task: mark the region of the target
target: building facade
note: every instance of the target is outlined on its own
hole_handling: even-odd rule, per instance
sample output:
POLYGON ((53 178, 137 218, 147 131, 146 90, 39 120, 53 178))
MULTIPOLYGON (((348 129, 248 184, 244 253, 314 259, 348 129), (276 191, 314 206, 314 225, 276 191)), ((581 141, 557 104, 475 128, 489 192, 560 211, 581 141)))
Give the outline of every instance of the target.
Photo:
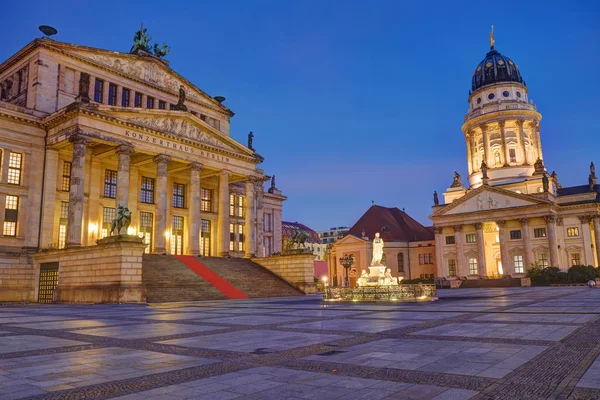
POLYGON ((384 241, 383 256, 382 263, 390 269, 392 276, 407 279, 431 279, 435 277, 436 267, 436 260, 432 227, 425 227, 398 208, 390 208, 373 205, 367 211, 348 231, 347 235, 333 243, 328 259, 330 282, 344 283, 345 277, 345 271, 339 259, 344 256, 349 256, 353 258, 354 262, 351 268, 351 277, 359 277, 363 270, 368 270, 372 257, 372 242, 377 232, 384 241))
POLYGON ((224 98, 209 96, 170 68, 167 61, 142 50, 123 53, 58 42, 48 39, 36 39, 0 65, 0 144, 2 160, 0 182, 0 216, 3 229, 0 238, 0 300, 34 300, 39 270, 33 259, 42 250, 96 245, 95 241, 108 235, 119 204, 131 210, 131 224, 127 233, 142 236, 148 253, 187 254, 207 256, 262 257, 281 251, 281 225, 282 203, 286 198, 273 184, 266 192, 263 184, 270 178, 256 166, 264 160, 252 147, 251 137, 247 146, 230 137, 230 120, 234 113, 222 104, 224 98))
POLYGON ((490 278, 506 276, 523 277, 531 266, 568 268, 572 265, 599 265, 600 253, 600 190, 592 162, 586 184, 573 187, 561 187, 556 172, 548 173, 544 165, 540 129, 541 115, 529 97, 526 84, 516 63, 496 50, 491 34, 491 48, 474 72, 468 100, 469 108, 462 127, 466 145, 468 182, 463 185, 460 175, 455 172, 454 181, 444 194, 442 205, 435 193, 433 213, 430 217, 434 223, 436 256, 438 263, 438 276, 449 279, 490 278))

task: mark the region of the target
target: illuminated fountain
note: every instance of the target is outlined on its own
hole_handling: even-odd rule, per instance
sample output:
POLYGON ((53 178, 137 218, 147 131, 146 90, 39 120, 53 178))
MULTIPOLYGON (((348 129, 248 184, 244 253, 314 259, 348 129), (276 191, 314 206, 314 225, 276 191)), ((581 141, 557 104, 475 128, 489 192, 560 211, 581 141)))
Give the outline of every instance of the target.
MULTIPOLYGON (((357 281, 357 287, 350 287, 348 283, 343 287, 338 287, 326 286, 323 295, 323 300, 328 301, 428 301, 437 300, 436 293, 436 287, 432 284, 401 284, 402 278, 393 277, 390 270, 382 263, 384 242, 379 233, 376 233, 373 242, 373 256, 370 264, 368 268, 369 272, 364 269, 357 281)), ((347 259, 340 260, 347 270, 346 264, 351 265, 347 259)))

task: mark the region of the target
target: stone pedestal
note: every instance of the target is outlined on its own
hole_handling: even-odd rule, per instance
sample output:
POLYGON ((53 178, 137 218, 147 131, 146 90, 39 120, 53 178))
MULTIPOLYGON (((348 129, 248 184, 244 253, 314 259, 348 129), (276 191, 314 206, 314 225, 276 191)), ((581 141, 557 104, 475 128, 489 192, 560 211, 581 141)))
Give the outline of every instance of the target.
POLYGON ((108 237, 97 241, 98 245, 49 251, 35 254, 34 259, 36 266, 42 263, 51 262, 59 262, 58 284, 55 294, 55 301, 59 303, 144 303, 146 299, 146 292, 142 282, 142 257, 145 245, 138 236, 130 235, 119 235, 108 237))
POLYGON ((316 293, 317 289, 314 280, 314 256, 311 252, 307 252, 303 250, 291 250, 283 253, 279 256, 266 257, 262 258, 252 258, 252 261, 269 270, 295 287, 306 294, 316 293))

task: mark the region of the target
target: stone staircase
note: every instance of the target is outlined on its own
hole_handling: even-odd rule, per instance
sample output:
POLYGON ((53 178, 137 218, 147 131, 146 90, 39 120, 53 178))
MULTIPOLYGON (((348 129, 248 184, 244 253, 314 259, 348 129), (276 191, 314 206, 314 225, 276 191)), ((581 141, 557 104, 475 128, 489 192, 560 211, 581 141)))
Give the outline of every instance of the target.
MULTIPOLYGON (((147 291, 147 302, 152 303, 215 300, 225 300, 229 298, 173 256, 145 254, 143 258, 142 267, 142 279, 147 291)), ((230 259, 211 257, 197 258, 203 264, 251 298, 273 297, 301 295, 302 293, 269 271, 247 259, 230 259)))
POLYGON ((505 279, 480 279, 464 280, 459 288, 491 288, 514 287, 521 287, 521 280, 518 278, 509 278, 505 279))
POLYGON ((234 258, 200 257, 199 261, 247 295, 250 298, 293 296, 303 295, 303 293, 267 269, 255 263, 248 259, 234 258))

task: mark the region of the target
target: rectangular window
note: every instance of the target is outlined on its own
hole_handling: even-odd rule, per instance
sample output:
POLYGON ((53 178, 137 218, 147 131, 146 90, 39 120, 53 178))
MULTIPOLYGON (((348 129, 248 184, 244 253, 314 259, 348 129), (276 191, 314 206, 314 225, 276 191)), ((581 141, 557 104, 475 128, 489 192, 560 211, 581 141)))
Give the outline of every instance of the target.
POLYGON ((103 207, 103 211, 102 226, 100 233, 100 238, 103 238, 108 236, 110 232, 112 223, 116 216, 116 209, 111 207, 103 207))
POLYGON ((538 262, 541 268, 547 268, 549 264, 548 261, 548 257, 547 253, 543 253, 538 255, 538 262))
POLYGON ((243 250, 244 252, 244 226, 243 224, 239 224, 237 225, 238 235, 238 251, 242 252, 243 250))
POLYGON ((453 236, 446 236, 445 239, 446 244, 448 245, 455 244, 455 237, 453 236))
POLYGON ((243 217, 244 215, 243 210, 243 206, 244 196, 235 194, 230 194, 230 216, 239 217, 243 217))
POLYGON ((581 260, 581 254, 579 253, 571 253, 571 265, 575 266, 576 265, 582 265, 581 260))
POLYGON ((158 108, 163 110, 166 109, 166 102, 162 100, 159 100, 158 103, 158 108))
POLYGON ((235 247, 235 228, 233 223, 230 223, 230 238, 229 249, 230 251, 234 251, 235 247))
POLYGON ((142 177, 141 185, 141 189, 140 196, 141 194, 140 202, 148 204, 154 204, 154 192, 155 182, 154 178, 146 177, 142 177))
MULTIPOLYGON (((268 213, 265 213, 264 215, 264 219, 263 223, 264 227, 263 228, 265 232, 272 232, 272 214, 268 213)), ((327 242, 326 241, 326 239, 324 239, 323 243, 327 242)))
POLYGON ((456 264, 456 260, 454 259, 450 259, 449 258, 448 263, 449 276, 455 276, 457 275, 456 264))
POLYGON ((145 252, 148 253, 152 251, 153 235, 153 214, 149 212, 140 212, 140 224, 139 231, 142 235, 143 241, 146 245, 145 252))
POLYGON ((64 248, 66 243, 66 236, 68 221, 68 208, 69 202, 61 202, 60 211, 59 225, 58 240, 58 248, 64 248))
POLYGON ((201 120, 206 122, 207 118, 207 116, 203 114, 200 114, 200 118, 201 120))
POLYGON ((424 263, 424 254, 419 254, 419 265, 423 265, 424 263))
POLYGON ((116 198, 117 180, 117 171, 109 170, 105 170, 104 198, 116 198))
POLYGON ((477 275, 478 273, 478 271, 477 258, 469 258, 468 260, 469 270, 469 274, 472 275, 477 275))
POLYGON ((404 253, 400 252, 397 257, 398 265, 398 272, 404 273, 404 253))
POLYGON ((184 216, 172 216, 171 242, 171 255, 181 255, 183 247, 184 222, 184 216))
POLYGON ((173 207, 178 208, 184 208, 185 206, 185 184, 178 183, 174 183, 173 188, 173 207))
POLYGON ((17 232, 18 213, 19 203, 19 196, 7 195, 5 203, 5 217, 3 229, 3 235, 15 237, 17 232))
POLYGON ((22 153, 16 153, 10 152, 9 161, 8 176, 8 180, 7 180, 9 184, 20 185, 21 181, 20 181, 22 170, 22 153))
POLYGON ((427 256, 428 256, 427 259, 427 264, 433 264, 433 253, 428 253, 427 256))
POLYGON ((476 234, 466 234, 466 243, 476 243, 476 234))
POLYGON ((135 92, 134 105, 136 107, 142 107, 142 94, 139 92, 135 92))
POLYGON ((154 107, 155 99, 152 97, 148 96, 147 99, 147 108, 149 109, 153 109, 154 107))
POLYGON ((521 239, 521 230, 511 230, 510 233, 510 239, 512 240, 516 240, 521 239))
POLYGON ((61 190, 65 192, 69 192, 70 190, 71 167, 72 166, 71 162, 65 161, 63 162, 62 179, 61 190))
POLYGON ((509 148, 509 154, 510 162, 515 163, 517 161, 516 158, 516 150, 511 148, 510 150, 509 148))
POLYGON ((578 227, 574 227, 570 228, 567 228, 567 236, 570 237, 575 237, 579 236, 579 231, 578 227))
POLYGON ((213 191, 209 189, 203 189, 205 188, 201 189, 201 211, 204 212, 212 212, 212 197, 213 191))
POLYGON ((169 106, 170 108, 168 109, 173 110, 175 109, 175 105, 171 104, 169 106))
POLYGON ((124 88, 122 90, 122 101, 121 103, 123 107, 129 107, 130 105, 130 93, 131 93, 130 89, 124 88))
POLYGON ((534 237, 537 238, 546 237, 546 228, 535 228, 534 231, 534 237))
POLYGON ((201 221, 201 226, 200 249, 200 255, 208 257, 211 255, 211 221, 203 219, 201 221))
POLYGON ((95 81, 94 101, 100 103, 102 103, 103 97, 104 81, 96 78, 95 81))
POLYGON ((117 85, 111 83, 109 84, 108 103, 109 105, 113 105, 113 106, 117 104, 117 85))
POLYGON ((515 255, 513 258, 514 263, 514 267, 515 273, 524 273, 523 256, 521 255, 515 255))

